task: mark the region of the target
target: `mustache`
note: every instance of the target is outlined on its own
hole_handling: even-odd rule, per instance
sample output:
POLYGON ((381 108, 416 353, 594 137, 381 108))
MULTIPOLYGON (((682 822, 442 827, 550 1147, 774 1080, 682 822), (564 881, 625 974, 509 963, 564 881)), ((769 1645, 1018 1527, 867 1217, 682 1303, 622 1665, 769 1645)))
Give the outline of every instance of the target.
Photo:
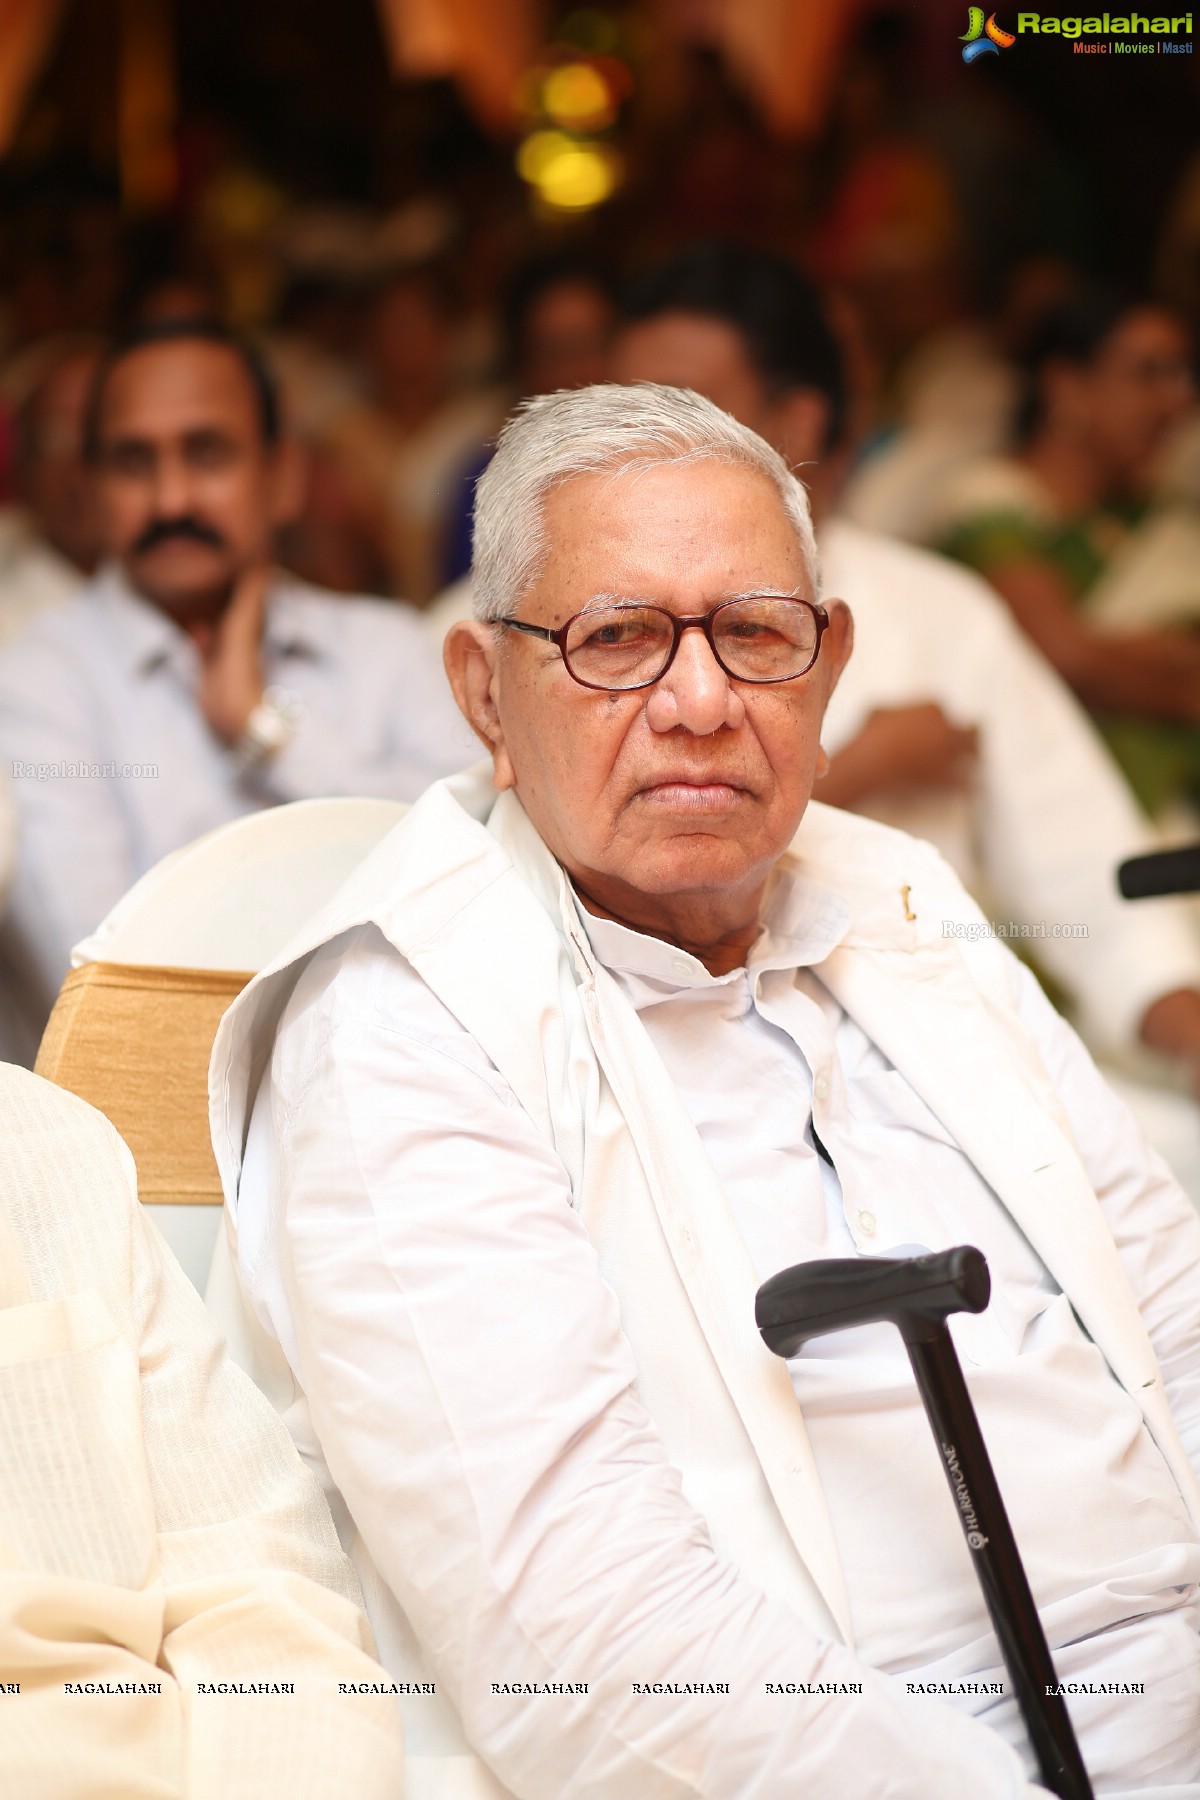
POLYGON ((186 514, 175 517, 152 520, 135 542, 133 549, 135 554, 144 554, 173 539, 196 542, 217 550, 226 549, 225 539, 210 524, 195 515, 186 514))

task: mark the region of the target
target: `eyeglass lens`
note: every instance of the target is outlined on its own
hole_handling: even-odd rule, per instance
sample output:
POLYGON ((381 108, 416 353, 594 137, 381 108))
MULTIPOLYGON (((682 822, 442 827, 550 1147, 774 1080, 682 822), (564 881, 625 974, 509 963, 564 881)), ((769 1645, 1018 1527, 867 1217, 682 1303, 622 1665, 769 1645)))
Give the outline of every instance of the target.
MULTIPOLYGON (((594 609, 572 620, 563 652, 571 672, 582 681, 615 691, 647 684, 661 675, 669 662, 674 636, 673 616, 659 607, 623 604, 594 609)), ((757 596, 726 603, 714 611, 711 631, 719 659, 730 676, 751 681, 783 680, 806 671, 814 659, 819 635, 815 615, 804 602, 777 596, 757 596)))

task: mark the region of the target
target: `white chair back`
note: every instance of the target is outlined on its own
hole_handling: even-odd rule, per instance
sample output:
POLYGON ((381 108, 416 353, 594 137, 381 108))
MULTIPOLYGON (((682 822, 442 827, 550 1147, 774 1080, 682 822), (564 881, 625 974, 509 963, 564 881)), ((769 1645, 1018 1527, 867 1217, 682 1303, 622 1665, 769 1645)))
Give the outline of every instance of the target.
MULTIPOLYGON (((273 808, 235 820, 166 857, 132 887, 92 935, 75 947, 72 968, 95 964, 253 973, 270 961, 327 900, 408 809, 400 802, 368 798, 306 800, 273 808)), ((220 1204, 175 1203, 147 1207, 194 1284, 204 1292, 221 1219, 220 1204)), ((205 1069, 212 1038, 201 1047, 205 1069)), ((199 1096, 189 1091, 187 1106, 199 1104, 199 1096)), ((68 1081, 88 1098, 84 1085, 68 1081)))

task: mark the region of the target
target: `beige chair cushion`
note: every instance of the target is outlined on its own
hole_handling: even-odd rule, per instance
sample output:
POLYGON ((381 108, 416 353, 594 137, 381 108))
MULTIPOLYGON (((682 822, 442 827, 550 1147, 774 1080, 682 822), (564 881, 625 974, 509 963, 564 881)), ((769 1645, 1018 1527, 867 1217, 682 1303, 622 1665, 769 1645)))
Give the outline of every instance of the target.
POLYGON ((222 1014, 251 978, 251 973, 94 962, 70 971, 64 982, 39 1049, 36 1072, 80 1096, 102 1112, 126 1140, 136 1161, 140 1199, 148 1203, 221 1205, 222 1193, 208 1134, 207 1073, 213 1038, 222 1014))

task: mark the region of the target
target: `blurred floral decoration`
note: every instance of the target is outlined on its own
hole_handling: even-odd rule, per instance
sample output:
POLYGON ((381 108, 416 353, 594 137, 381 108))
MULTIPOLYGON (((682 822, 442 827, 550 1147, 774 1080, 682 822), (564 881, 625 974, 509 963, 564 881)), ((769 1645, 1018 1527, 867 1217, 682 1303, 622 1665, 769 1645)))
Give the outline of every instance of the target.
POLYGON ((392 69, 400 78, 452 77, 482 124, 497 137, 508 137, 514 126, 512 95, 514 82, 531 61, 543 36, 546 0, 376 0, 392 69))
POLYGON ((533 191, 535 209, 546 215, 581 214, 605 202, 618 190, 624 175, 623 159, 615 139, 622 110, 634 92, 633 32, 627 19, 586 7, 566 16, 533 65, 519 79, 514 102, 524 130, 516 154, 516 170, 533 191))

